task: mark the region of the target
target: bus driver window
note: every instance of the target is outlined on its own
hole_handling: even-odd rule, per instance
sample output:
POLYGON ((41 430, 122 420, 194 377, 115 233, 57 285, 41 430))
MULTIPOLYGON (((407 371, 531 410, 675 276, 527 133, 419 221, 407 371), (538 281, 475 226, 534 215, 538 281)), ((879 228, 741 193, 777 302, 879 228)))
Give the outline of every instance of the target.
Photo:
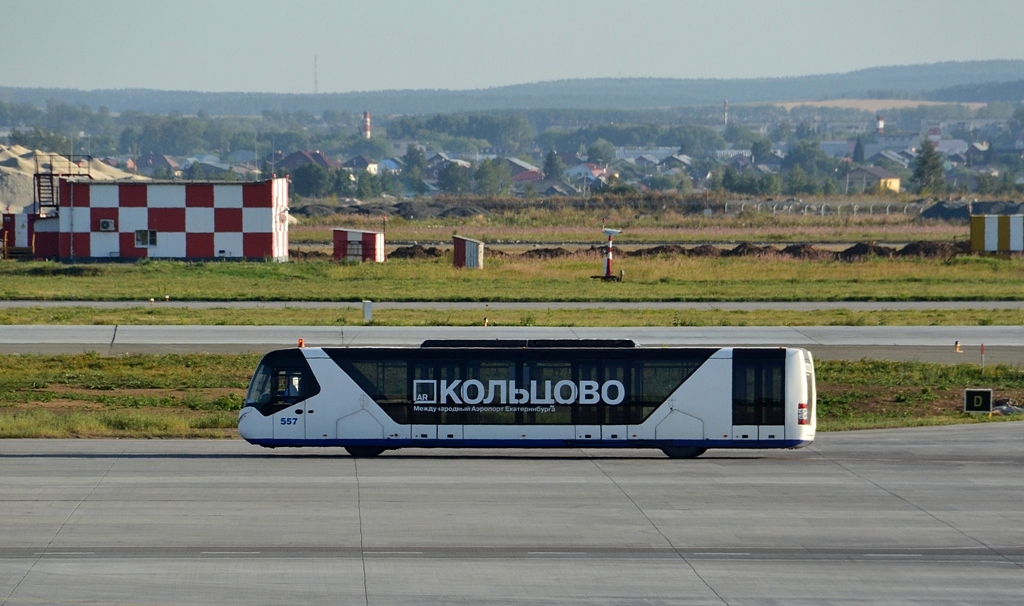
POLYGON ((283 369, 279 369, 276 378, 276 400, 292 403, 296 402, 304 397, 304 388, 305 381, 301 370, 283 369))

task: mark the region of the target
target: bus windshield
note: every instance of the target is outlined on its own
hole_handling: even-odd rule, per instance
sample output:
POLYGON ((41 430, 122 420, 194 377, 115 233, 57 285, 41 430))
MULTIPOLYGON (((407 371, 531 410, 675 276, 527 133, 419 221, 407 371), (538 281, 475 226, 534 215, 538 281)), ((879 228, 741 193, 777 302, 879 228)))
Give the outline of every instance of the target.
POLYGON ((251 406, 270 403, 273 395, 273 380, 274 376, 272 368, 264 364, 260 364, 251 380, 245 400, 245 406, 251 406))

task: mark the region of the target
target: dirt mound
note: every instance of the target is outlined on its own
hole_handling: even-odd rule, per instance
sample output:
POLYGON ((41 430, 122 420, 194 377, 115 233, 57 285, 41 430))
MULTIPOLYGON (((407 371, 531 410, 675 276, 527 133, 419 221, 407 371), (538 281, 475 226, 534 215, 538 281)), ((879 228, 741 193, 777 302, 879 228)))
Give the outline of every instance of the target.
POLYGON ((920 214, 921 219, 930 219, 946 221, 953 221, 960 220, 965 221, 969 220, 970 213, 967 202, 953 201, 941 201, 923 210, 920 214))
POLYGON ((399 202, 393 207, 393 214, 410 220, 421 219, 435 218, 439 216, 444 212, 453 206, 450 204, 431 199, 423 200, 410 200, 399 202))
POLYGON ((322 204, 311 204, 293 208, 289 211, 291 215, 312 218, 321 218, 331 216, 342 210, 341 208, 322 204))
POLYGON ((938 242, 919 241, 912 242, 903 247, 897 254, 902 257, 914 257, 931 258, 948 259, 955 255, 956 251, 952 245, 946 242, 938 242))
POLYGON ((808 260, 825 260, 833 258, 836 256, 833 252, 814 248, 811 244, 794 244, 788 246, 781 251, 781 255, 789 256, 797 259, 808 260))
POLYGON ((455 206, 457 207, 448 208, 440 212, 438 216, 444 218, 468 218, 486 215, 487 212, 479 208, 471 206, 455 206))
POLYGON ((932 219, 950 221, 967 221, 971 215, 1007 215, 1024 213, 1024 204, 1005 201, 941 201, 921 211, 920 217, 924 219, 932 219))
POLYGON ((388 254, 388 258, 401 259, 427 259, 438 258, 444 256, 445 251, 436 247, 426 247, 417 244, 409 246, 400 247, 388 254))
POLYGON ((688 250, 686 254, 689 256, 697 257, 716 258, 722 256, 722 250, 712 245, 704 244, 705 245, 700 245, 688 250))
POLYGON ((527 259, 548 259, 565 257, 573 255, 575 253, 559 247, 557 248, 538 248, 525 251, 520 256, 527 259))
POLYGON ((772 245, 767 245, 763 247, 748 243, 741 243, 733 249, 728 251, 724 252, 722 256, 733 257, 748 257, 752 256, 756 257, 775 256, 779 254, 780 250, 772 245))
POLYGON ((971 213, 974 215, 1005 215, 1022 214, 1022 204, 1014 202, 1000 201, 975 201, 971 203, 971 213))
POLYGON ((846 260, 871 256, 890 258, 896 256, 896 249, 878 245, 873 242, 871 243, 858 243, 839 253, 840 258, 846 260))
POLYGON ((624 253, 626 256, 639 257, 643 257, 661 255, 677 255, 686 254, 686 249, 680 245, 661 245, 650 248, 640 249, 624 253))
POLYGON ((338 212, 343 212, 368 216, 373 216, 382 217, 391 214, 393 206, 377 203, 367 203, 369 204, 354 205, 346 207, 338 212))
POLYGON ((323 251, 293 249, 289 249, 289 259, 295 261, 295 260, 308 261, 328 261, 332 260, 332 255, 323 251))
POLYGON ((510 256, 508 253, 502 250, 489 247, 485 247, 484 252, 484 258, 506 258, 510 256))

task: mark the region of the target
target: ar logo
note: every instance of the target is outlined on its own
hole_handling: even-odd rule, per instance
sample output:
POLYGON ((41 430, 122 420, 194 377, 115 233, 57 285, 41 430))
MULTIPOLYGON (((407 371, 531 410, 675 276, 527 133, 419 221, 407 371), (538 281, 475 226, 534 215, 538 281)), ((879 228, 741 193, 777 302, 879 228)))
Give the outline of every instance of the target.
POLYGON ((434 380, 413 380, 413 395, 414 403, 426 403, 430 404, 437 403, 437 382, 434 380))

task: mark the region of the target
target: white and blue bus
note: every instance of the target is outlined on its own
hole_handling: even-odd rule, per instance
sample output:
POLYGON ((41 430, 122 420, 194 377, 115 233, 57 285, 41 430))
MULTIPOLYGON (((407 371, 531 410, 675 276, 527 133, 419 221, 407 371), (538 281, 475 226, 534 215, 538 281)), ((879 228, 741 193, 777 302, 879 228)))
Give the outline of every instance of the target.
POLYGON ((355 457, 375 456, 387 450, 410 447, 473 448, 658 448, 671 458, 694 458, 711 448, 797 448, 811 444, 815 435, 815 384, 812 354, 800 348, 724 348, 636 347, 632 341, 614 340, 430 340, 415 348, 295 348, 268 352, 254 373, 239 420, 239 434, 251 443, 267 447, 342 446, 355 457))

